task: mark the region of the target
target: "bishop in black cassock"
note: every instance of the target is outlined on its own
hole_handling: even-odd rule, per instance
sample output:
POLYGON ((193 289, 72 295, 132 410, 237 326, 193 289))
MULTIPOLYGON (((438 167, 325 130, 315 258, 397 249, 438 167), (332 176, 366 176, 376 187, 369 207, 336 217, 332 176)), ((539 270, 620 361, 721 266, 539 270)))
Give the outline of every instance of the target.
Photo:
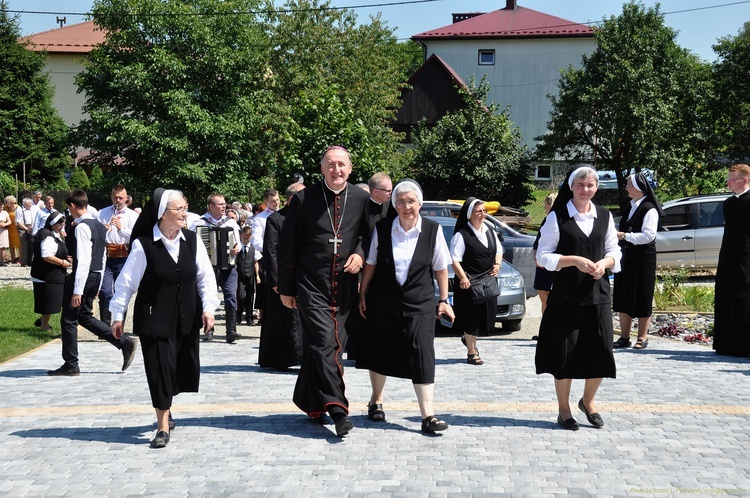
POLYGON ((725 201, 723 206, 725 225, 719 257, 715 285, 715 315, 713 349, 719 354, 733 356, 750 357, 750 224, 748 220, 750 216, 750 168, 746 165, 734 165, 729 170, 727 185, 734 194, 725 201))
POLYGON ((299 192, 292 200, 281 232, 278 250, 279 292, 286 307, 298 306, 304 339, 302 364, 295 388, 293 400, 298 407, 312 417, 321 418, 327 410, 335 421, 337 435, 345 436, 353 426, 348 418, 348 401, 345 396, 342 359, 347 337, 344 325, 350 310, 356 312, 358 273, 362 268, 364 261, 360 238, 367 232, 367 193, 346 182, 352 168, 348 152, 341 147, 332 147, 326 151, 321 162, 324 181, 299 192))

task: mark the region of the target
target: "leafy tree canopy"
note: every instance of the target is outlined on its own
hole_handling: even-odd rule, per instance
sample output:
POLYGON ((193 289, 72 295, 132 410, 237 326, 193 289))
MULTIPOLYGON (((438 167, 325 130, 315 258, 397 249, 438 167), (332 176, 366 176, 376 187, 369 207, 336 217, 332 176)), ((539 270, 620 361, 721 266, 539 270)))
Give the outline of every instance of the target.
POLYGON ((496 103, 485 105, 489 86, 485 79, 477 87, 471 80, 466 88, 458 88, 465 104, 464 108, 447 114, 431 129, 427 127, 425 119, 421 121, 413 139, 412 175, 423 187, 426 198, 441 199, 473 196, 487 200, 496 200, 507 206, 523 206, 530 200, 532 189, 530 182, 531 169, 518 130, 510 120, 507 110, 500 110, 496 103))
POLYGON ((750 156, 750 28, 747 22, 738 36, 722 38, 713 48, 719 57, 713 67, 713 77, 716 93, 713 108, 721 139, 724 145, 723 155, 728 159, 746 161, 750 156))
POLYGON ((60 172, 69 166, 70 158, 67 152, 68 129, 52 104, 53 89, 43 71, 45 58, 44 54, 29 50, 26 44, 20 42, 20 25, 17 17, 10 16, 7 11, 7 5, 3 0, 0 4, 0 78, 0 170, 12 177, 16 175, 21 179, 24 162, 26 166, 26 183, 44 188, 59 177, 60 172))
POLYGON ((575 161, 592 161, 601 169, 614 170, 620 186, 624 187, 626 177, 632 172, 647 168, 656 171, 661 180, 660 188, 670 189, 670 180, 681 176, 704 157, 708 136, 707 128, 708 102, 710 87, 708 66, 675 43, 676 33, 665 25, 659 7, 647 8, 641 3, 632 2, 624 4, 622 14, 605 20, 596 34, 597 48, 590 56, 583 56, 581 69, 570 68, 563 72, 559 85, 559 95, 551 98, 553 107, 548 134, 538 138, 537 156, 548 158, 559 157, 575 161))
POLYGON ((230 198, 243 200, 253 191, 256 199, 266 185, 284 188, 296 172, 315 174, 322 150, 334 141, 345 142, 363 165, 383 164, 399 143, 386 124, 398 105, 399 85, 403 77, 402 67, 414 52, 398 46, 391 30, 376 18, 358 27, 352 11, 327 9, 328 4, 312 0, 289 1, 282 9, 261 0, 97 0, 93 10, 95 23, 108 34, 105 43, 90 53, 77 83, 88 99, 85 108, 90 117, 79 126, 79 143, 96 151, 92 160, 110 166, 111 181, 146 190, 162 185, 182 189, 195 201, 214 190, 230 198))

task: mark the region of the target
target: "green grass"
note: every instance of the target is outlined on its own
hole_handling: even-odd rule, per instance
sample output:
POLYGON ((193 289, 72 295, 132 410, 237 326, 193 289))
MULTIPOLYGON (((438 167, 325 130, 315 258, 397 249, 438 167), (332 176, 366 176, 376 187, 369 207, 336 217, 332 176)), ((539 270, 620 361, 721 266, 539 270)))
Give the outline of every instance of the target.
POLYGON ((33 291, 16 287, 1 287, 0 292, 0 337, 0 362, 6 361, 46 343, 60 336, 59 314, 52 316, 50 322, 55 331, 43 332, 32 324, 38 316, 33 311, 33 291))

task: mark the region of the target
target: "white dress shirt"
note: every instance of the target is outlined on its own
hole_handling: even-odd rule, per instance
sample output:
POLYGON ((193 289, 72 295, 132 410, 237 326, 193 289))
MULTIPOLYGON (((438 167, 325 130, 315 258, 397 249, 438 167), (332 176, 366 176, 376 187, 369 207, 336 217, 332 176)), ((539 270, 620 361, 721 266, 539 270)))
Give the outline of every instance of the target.
MULTIPOLYGON (((92 236, 90 228, 82 221, 86 219, 96 219, 88 212, 74 220, 76 224, 74 231, 76 240, 76 257, 77 265, 74 280, 73 295, 82 295, 92 262, 92 236)), ((102 276, 106 265, 106 250, 103 252, 101 269, 98 273, 102 276)), ((100 277, 100 288, 102 279, 100 277)))
MULTIPOLYGON (((488 247, 488 241, 487 234, 490 233, 494 236, 496 244, 496 255, 503 256, 503 248, 494 230, 490 232, 486 225, 483 222, 478 232, 470 222, 468 226, 477 237, 479 241, 484 247, 488 247)), ((452 261, 461 262, 465 251, 465 242, 463 237, 460 233, 456 232, 451 240, 450 246, 450 250, 452 261)))
MULTIPOLYGON (((555 211, 550 211, 544 224, 540 230, 541 234, 537 252, 537 262, 549 271, 556 271, 561 254, 555 253, 560 238, 560 234, 555 211)), ((611 214, 609 214, 609 221, 605 241, 605 257, 612 257, 614 261, 614 266, 610 268, 611 272, 616 273, 620 272, 621 251, 618 242, 617 234, 611 214)), ((594 204, 589 202, 589 209, 587 213, 579 213, 571 200, 566 205, 569 216, 573 217, 577 225, 587 237, 591 234, 597 214, 594 204)))
MULTIPOLYGON (((265 210, 252 218, 252 243, 257 251, 256 256, 259 254, 262 258, 263 248, 263 242, 266 225, 268 217, 276 211, 266 209, 265 210)), ((256 257, 256 260, 261 258, 256 257)))
MULTIPOLYGON (((115 292, 109 306, 114 321, 122 321, 130 300, 139 287, 147 266, 146 254, 140 241, 136 239, 131 245, 130 253, 120 274, 115 283, 115 292)), ((196 246, 197 287, 198 293, 203 305, 203 312, 214 313, 219 304, 215 274, 204 245, 199 240, 196 246)), ((154 240, 162 240, 169 254, 176 263, 179 257, 180 240, 185 240, 184 234, 180 231, 174 240, 170 240, 163 235, 156 224, 152 231, 154 240)))
MULTIPOLYGON (((647 244, 655 240, 656 234, 658 227, 659 216, 656 208, 651 208, 644 216, 641 232, 625 232, 624 240, 635 245, 642 245, 647 244)), ((630 203, 630 210, 628 220, 631 219, 636 210, 645 199, 645 197, 643 197, 637 201, 631 200, 630 203)))
POLYGON ((97 212, 95 218, 104 225, 110 225, 106 235, 106 243, 111 244, 129 244, 132 231, 139 215, 134 211, 126 207, 117 210, 111 205, 97 212), (111 222, 114 217, 119 217, 121 225, 119 230, 111 222))
MULTIPOLYGON (((392 245, 395 267, 395 273, 396 279, 401 286, 405 283, 421 231, 422 225, 422 218, 420 215, 415 226, 407 231, 402 228, 399 222, 399 218, 394 219, 391 230, 392 245)), ((450 253, 441 226, 438 225, 435 246, 432 257, 432 271, 440 271, 446 269, 451 264, 450 253)), ((378 247, 377 227, 373 233, 369 252, 366 263, 373 266, 377 263, 378 247)))

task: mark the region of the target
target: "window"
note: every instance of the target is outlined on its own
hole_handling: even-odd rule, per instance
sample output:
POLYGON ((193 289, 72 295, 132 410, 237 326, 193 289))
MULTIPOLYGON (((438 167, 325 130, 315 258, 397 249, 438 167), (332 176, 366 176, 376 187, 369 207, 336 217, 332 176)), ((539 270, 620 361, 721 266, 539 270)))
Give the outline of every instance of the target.
POLYGON ((664 215, 662 219, 662 226, 667 230, 672 230, 690 228, 691 222, 691 212, 690 205, 680 205, 678 206, 674 206, 664 210, 664 215))
POLYGON ((478 65, 495 65, 495 49, 480 49, 478 53, 478 65))
POLYGON ((551 165, 547 164, 536 164, 536 169, 535 180, 552 180, 552 170, 551 165))
POLYGON ((700 204, 700 210, 699 227, 703 228, 706 227, 715 227, 724 225, 723 206, 723 202, 705 202, 700 204))

